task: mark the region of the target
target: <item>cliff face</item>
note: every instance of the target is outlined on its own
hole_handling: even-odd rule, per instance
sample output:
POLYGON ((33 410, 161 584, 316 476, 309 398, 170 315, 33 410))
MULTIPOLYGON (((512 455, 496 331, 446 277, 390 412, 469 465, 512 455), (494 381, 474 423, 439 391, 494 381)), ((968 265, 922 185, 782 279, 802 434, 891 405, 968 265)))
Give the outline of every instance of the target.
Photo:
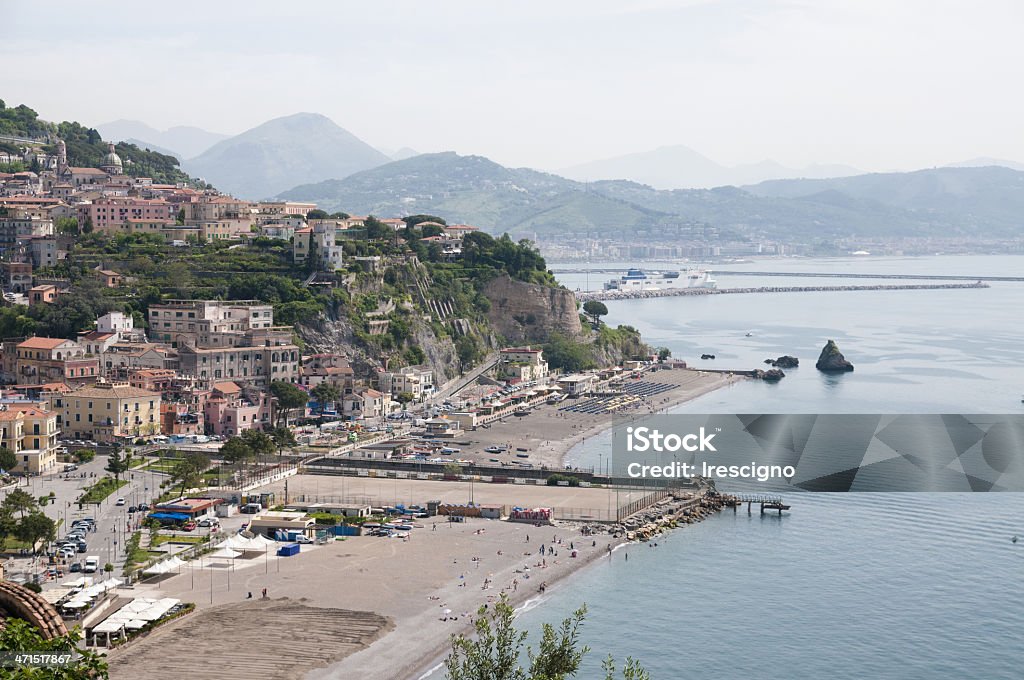
POLYGON ((575 296, 571 291, 517 281, 504 274, 490 281, 482 291, 491 302, 488 320, 493 329, 510 343, 527 342, 546 342, 554 333, 576 339, 582 332, 575 296))
MULTIPOLYGON (((332 319, 322 313, 315 321, 296 325, 296 330, 306 344, 307 352, 339 352, 347 355, 357 376, 369 376, 378 368, 383 367, 379 356, 370 355, 355 335, 351 324, 346 318, 332 319)), ((454 344, 449 337, 438 338, 427 323, 417 320, 412 325, 410 343, 422 349, 425 356, 424 363, 434 371, 436 384, 441 384, 459 374, 459 364, 454 344)))

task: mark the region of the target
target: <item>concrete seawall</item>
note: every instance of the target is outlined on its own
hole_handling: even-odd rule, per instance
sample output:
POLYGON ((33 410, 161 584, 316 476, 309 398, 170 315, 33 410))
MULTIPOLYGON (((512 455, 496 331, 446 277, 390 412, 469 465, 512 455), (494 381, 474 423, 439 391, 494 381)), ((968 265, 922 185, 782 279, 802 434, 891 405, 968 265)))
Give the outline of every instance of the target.
POLYGON ((707 288, 695 288, 637 291, 593 291, 577 293, 577 299, 584 302, 591 300, 618 300, 669 297, 738 294, 765 293, 834 292, 861 291, 931 290, 948 289, 973 289, 990 288, 988 284, 978 282, 966 284, 957 283, 941 284, 891 284, 824 286, 775 286, 715 289, 707 288))

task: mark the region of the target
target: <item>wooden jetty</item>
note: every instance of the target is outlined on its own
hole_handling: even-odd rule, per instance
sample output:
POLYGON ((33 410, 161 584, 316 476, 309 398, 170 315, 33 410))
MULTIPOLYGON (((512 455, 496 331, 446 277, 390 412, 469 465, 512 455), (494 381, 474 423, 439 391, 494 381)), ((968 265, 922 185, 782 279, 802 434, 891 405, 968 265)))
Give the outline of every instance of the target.
POLYGON ((742 495, 730 496, 727 503, 733 507, 734 513, 737 511, 737 507, 745 503, 747 504, 748 515, 752 514, 752 505, 757 503, 760 507, 760 514, 764 515, 767 510, 777 510, 780 517, 784 510, 788 511, 791 507, 784 503, 781 496, 771 495, 752 495, 740 494, 742 495))

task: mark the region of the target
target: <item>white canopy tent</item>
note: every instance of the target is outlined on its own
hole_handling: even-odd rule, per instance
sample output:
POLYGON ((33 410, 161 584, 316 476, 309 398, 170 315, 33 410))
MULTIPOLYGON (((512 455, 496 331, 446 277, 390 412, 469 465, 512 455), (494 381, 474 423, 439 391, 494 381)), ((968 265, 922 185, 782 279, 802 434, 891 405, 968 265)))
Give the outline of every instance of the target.
POLYGON ((138 630, 150 623, 158 620, 164 616, 173 608, 179 604, 180 600, 172 598, 153 599, 149 598, 136 598, 127 603, 91 629, 94 639, 97 634, 106 636, 107 646, 109 646, 111 634, 124 635, 125 629, 132 630, 138 630))
POLYGON ((158 575, 168 573, 176 570, 186 563, 176 556, 153 565, 143 571, 143 574, 148 575, 158 575))

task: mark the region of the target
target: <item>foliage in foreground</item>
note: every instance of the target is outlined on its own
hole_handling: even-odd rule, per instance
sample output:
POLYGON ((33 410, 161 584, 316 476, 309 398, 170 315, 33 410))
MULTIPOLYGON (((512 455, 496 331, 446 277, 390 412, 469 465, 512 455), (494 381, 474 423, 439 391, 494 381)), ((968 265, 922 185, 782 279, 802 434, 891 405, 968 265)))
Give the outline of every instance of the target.
MULTIPOLYGON (((463 635, 452 636, 452 650, 445 662, 448 680, 561 680, 576 676, 583 658, 590 650, 588 646, 580 646, 580 630, 586 615, 586 605, 582 606, 556 628, 550 624, 544 623, 538 651, 528 648, 529 670, 520 665, 521 651, 528 632, 518 630, 512 625, 515 611, 504 593, 493 608, 485 605, 480 608, 474 621, 475 640, 463 635)), ((650 680, 650 676, 637 661, 628 658, 622 672, 623 680, 650 680)), ((610 655, 602 664, 607 680, 614 680, 616 668, 610 655)))
POLYGON ((9 619, 6 625, 0 632, 0 649, 10 651, 28 653, 74 653, 79 656, 72 664, 58 668, 29 667, 11 668, 0 668, 0 680, 66 680, 105 679, 109 677, 107 664, 103 657, 91 651, 77 649, 76 644, 82 637, 77 627, 66 636, 49 640, 44 639, 36 628, 25 621, 17 619, 9 619))

